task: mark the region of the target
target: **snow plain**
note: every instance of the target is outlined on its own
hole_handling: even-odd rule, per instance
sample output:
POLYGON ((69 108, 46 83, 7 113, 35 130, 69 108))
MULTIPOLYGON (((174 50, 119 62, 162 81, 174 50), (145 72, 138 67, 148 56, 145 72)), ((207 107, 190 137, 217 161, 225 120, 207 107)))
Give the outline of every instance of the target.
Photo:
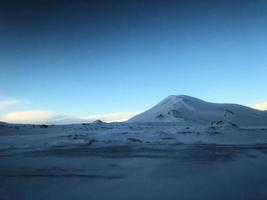
POLYGON ((141 199, 180 199, 185 200, 202 199, 265 200, 267 196, 267 175, 266 171, 267 165, 267 132, 265 128, 253 129, 248 129, 232 127, 211 129, 205 126, 191 127, 187 124, 182 126, 175 123, 102 123, 98 124, 84 124, 41 127, 37 125, 6 125, 0 128, 0 200, 19 199, 24 200, 39 199, 86 199, 95 200, 104 199, 108 200, 141 199))

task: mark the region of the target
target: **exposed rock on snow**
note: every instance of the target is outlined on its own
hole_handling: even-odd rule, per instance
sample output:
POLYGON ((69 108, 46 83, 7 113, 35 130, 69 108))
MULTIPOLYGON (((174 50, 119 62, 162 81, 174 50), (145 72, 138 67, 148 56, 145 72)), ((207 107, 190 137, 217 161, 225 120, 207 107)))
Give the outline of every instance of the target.
POLYGON ((40 128, 48 128, 48 125, 44 124, 40 125, 40 128))
POLYGON ((130 142, 133 142, 142 143, 142 140, 135 138, 130 138, 126 139, 130 142))
POLYGON ((103 124, 104 122, 100 120, 96 120, 91 123, 98 124, 103 124))

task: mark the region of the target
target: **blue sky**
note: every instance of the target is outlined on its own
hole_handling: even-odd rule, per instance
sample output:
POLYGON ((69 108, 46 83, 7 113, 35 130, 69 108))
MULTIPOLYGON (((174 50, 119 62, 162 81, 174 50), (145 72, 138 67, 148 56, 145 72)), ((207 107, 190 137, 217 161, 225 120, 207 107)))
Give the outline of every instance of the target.
POLYGON ((10 1, 13 3, 1 3, 0 14, 0 102, 14 101, 8 106, 2 106, 1 115, 15 112, 41 110, 73 116, 87 116, 102 113, 116 113, 144 111, 170 94, 184 94, 215 102, 232 102, 250 106, 256 103, 267 101, 266 87, 267 83, 267 45, 267 4, 262 1, 133 1, 60 1, 48 1, 10 1))

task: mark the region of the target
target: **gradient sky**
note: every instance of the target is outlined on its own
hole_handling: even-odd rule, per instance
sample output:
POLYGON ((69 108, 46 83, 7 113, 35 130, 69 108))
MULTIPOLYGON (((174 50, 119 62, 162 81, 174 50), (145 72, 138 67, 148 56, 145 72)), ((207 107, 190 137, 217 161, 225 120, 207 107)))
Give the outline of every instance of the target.
POLYGON ((0 113, 5 114, 16 111, 25 111, 44 110, 76 116, 83 116, 101 113, 132 112, 146 110, 170 94, 184 94, 215 102, 232 102, 250 106, 256 103, 267 101, 267 2, 263 0, 210 0, 206 1, 202 0, 150 0, 97 0, 93 1, 69 0, 10 0, 0 2, 0 113), (8 104, 1 107, 1 99, 8 104), (14 105, 8 101, 15 101, 14 105))

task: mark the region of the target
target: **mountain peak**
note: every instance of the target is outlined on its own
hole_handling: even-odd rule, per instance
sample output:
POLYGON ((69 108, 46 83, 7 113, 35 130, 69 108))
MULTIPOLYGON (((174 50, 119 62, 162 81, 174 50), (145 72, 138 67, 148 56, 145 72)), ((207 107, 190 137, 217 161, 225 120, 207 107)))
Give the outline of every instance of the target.
POLYGON ((184 102, 193 102, 191 101, 198 102, 205 102, 202 100, 191 96, 185 95, 171 95, 167 97, 162 101, 166 101, 179 102, 183 101, 184 102))
POLYGON ((241 105, 233 104, 223 104, 213 103, 207 102, 197 98, 185 95, 170 95, 164 99, 159 103, 150 109, 128 120, 128 122, 135 122, 139 123, 148 122, 175 122, 198 123, 202 123, 209 124, 214 121, 222 121, 246 125, 250 123, 257 124, 267 123, 266 115, 261 112, 241 105))

